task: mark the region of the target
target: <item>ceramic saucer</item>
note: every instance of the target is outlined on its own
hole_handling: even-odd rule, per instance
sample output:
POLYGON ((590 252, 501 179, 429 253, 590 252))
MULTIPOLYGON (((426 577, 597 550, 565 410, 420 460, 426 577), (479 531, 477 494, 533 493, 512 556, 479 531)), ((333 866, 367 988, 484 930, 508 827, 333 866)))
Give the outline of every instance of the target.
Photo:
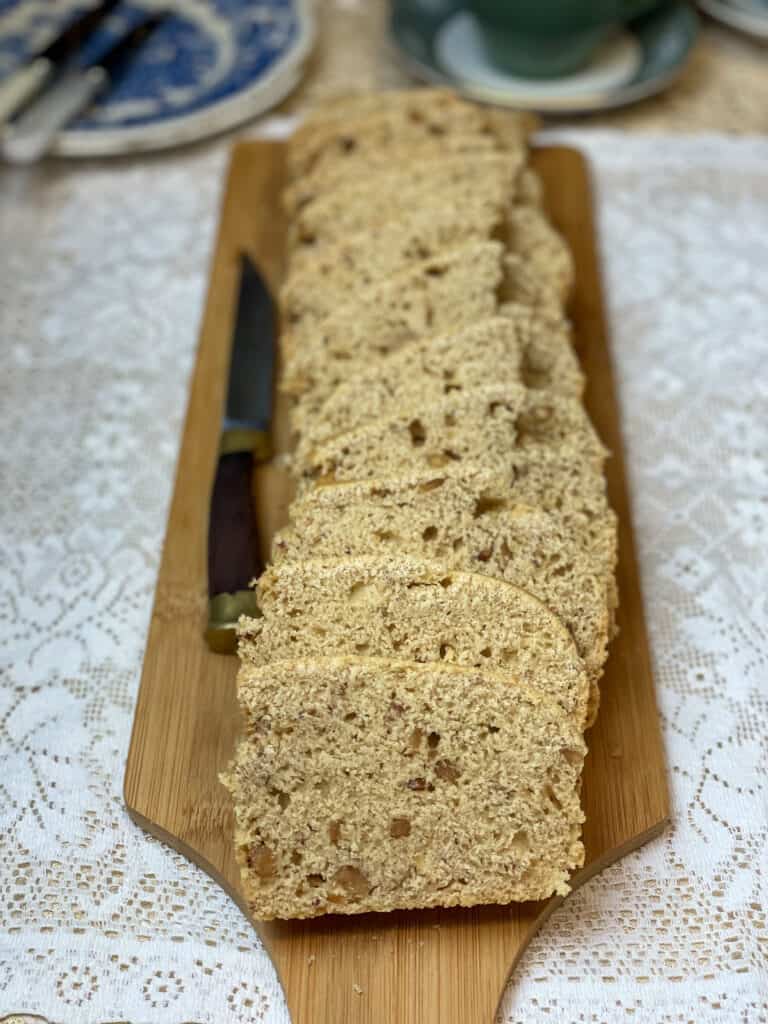
POLYGON ((768 40, 768 4, 759 0, 699 0, 699 6, 702 10, 713 18, 733 28, 760 39, 768 40))
POLYGON ((395 0, 390 27, 391 38, 412 72, 426 81, 451 85, 469 97, 483 101, 547 113, 584 113, 617 107, 657 93, 668 85, 682 69, 696 39, 699 19, 687 3, 674 3, 626 25, 602 46, 588 66, 575 74, 555 79, 527 79, 513 76, 494 66, 487 55, 474 15, 463 8, 458 0, 395 0))
MULTIPOLYGON (((135 58, 119 84, 58 138, 53 153, 70 157, 92 157, 161 149, 195 141, 248 121, 276 104, 297 84, 313 39, 314 29, 309 0, 260 0, 248 4, 238 0, 125 0, 89 42, 84 55, 99 56, 111 38, 147 12, 163 8, 171 13, 135 58)), ((86 3, 81 0, 0 0, 0 77, 16 67, 86 3)))

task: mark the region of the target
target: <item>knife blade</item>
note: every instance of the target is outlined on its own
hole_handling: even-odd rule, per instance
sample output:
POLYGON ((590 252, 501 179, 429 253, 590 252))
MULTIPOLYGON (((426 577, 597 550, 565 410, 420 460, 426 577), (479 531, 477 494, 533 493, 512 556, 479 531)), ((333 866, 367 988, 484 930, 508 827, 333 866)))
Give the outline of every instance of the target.
POLYGON ((9 119, 38 94, 51 78, 94 32, 116 6, 119 0, 104 0, 96 6, 86 10, 65 25, 56 37, 46 46, 31 57, 25 64, 9 75, 0 84, 0 124, 9 119))
POLYGON ((256 463, 268 460, 272 453, 270 431, 271 427, 277 320, 273 299, 261 273, 247 255, 241 253, 239 287, 231 347, 226 403, 222 420, 219 452, 211 496, 208 535, 208 571, 209 613, 205 639, 212 652, 232 654, 236 649, 236 625, 241 614, 258 615, 255 594, 248 584, 261 570, 252 487, 253 470, 256 463))
POLYGON ((165 18, 165 13, 143 19, 92 63, 82 67, 74 67, 66 71, 5 129, 2 140, 2 154, 8 161, 19 163, 31 163, 41 158, 50 148, 57 133, 71 121, 88 108, 99 94, 117 83, 128 67, 131 59, 165 18))

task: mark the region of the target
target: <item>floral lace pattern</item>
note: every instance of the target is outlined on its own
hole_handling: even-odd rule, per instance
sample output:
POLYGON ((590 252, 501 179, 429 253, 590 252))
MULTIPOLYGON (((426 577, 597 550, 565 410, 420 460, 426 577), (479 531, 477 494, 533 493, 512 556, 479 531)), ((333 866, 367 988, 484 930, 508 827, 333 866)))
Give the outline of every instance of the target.
MULTIPOLYGON (((2 558, 0 562, 0 1015, 27 1012, 53 1021, 236 1024, 288 1022, 276 977, 254 931, 220 889, 195 867, 130 824, 121 803, 122 775, 227 149, 218 143, 157 161, 47 170, 42 178, 6 171, 0 196, 3 367, 0 396, 6 442, 0 451, 2 558)), ((504 1022, 768 1022, 768 574, 765 553, 768 536, 768 141, 716 138, 663 140, 574 131, 567 138, 590 152, 596 171, 606 278, 644 583, 673 796, 674 825, 663 838, 618 863, 571 896, 528 949, 502 1006, 504 1022)))

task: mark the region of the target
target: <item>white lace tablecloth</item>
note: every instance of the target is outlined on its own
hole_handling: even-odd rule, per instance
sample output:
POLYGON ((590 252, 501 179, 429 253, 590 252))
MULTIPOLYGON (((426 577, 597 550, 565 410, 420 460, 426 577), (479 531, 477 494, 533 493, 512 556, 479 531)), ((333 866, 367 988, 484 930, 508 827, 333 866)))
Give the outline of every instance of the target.
MULTIPOLYGON (((180 856, 144 835, 126 816, 121 799, 122 776, 227 150, 219 144, 143 163, 53 167, 36 173, 0 172, 0 423, 0 1015, 25 1012, 66 1024, 285 1023, 287 1016, 273 970, 250 926, 215 884, 180 856)), ((674 825, 663 838, 615 865, 580 890, 556 913, 522 959, 502 1019, 514 1023, 768 1022, 768 398, 768 140, 654 138, 575 132, 569 138, 586 148, 595 164, 606 275, 644 583, 673 795, 674 825)))

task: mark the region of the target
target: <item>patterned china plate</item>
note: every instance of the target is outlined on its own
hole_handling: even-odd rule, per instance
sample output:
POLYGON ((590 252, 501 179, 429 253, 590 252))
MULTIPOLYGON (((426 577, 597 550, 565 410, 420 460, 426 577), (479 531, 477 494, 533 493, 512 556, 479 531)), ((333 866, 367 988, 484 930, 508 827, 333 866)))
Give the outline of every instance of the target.
MULTIPOLYGON (((314 29, 309 0, 124 0, 90 42, 84 54, 99 56, 112 36, 150 11, 170 10, 169 16, 136 56, 118 85, 59 137, 53 152, 60 156, 91 157, 160 149, 198 140, 233 127, 256 116, 278 103, 297 83, 313 40, 314 29)), ((0 77, 16 68, 27 56, 45 43, 74 13, 89 5, 79 0, 0 0, 0 77)))
POLYGON ((559 79, 535 80, 512 76, 491 64, 472 13, 467 11, 461 0, 395 0, 390 25, 390 38, 414 75, 429 82, 451 85, 472 99, 547 113, 583 113, 615 108, 652 95, 667 87, 681 71, 691 51, 698 32, 698 18, 688 3, 675 2, 628 24, 603 45, 587 68, 559 79))

